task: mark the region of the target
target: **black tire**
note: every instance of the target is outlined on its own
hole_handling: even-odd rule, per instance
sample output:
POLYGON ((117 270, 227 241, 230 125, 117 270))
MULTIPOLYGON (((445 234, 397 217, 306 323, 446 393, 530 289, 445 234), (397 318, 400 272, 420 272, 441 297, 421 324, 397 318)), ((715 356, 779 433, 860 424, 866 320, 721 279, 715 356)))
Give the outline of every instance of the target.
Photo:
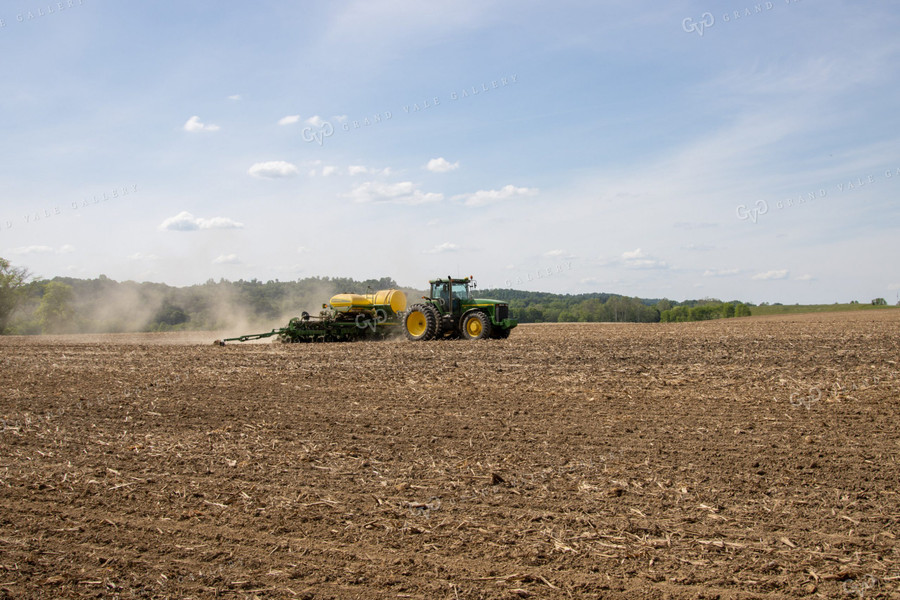
POLYGON ((474 311, 464 316, 461 323, 461 335, 466 339, 471 340, 486 339, 491 337, 492 333, 492 325, 490 320, 486 314, 480 311, 474 311))
POLYGON ((493 337, 496 339, 507 339, 511 333, 511 329, 507 329, 495 328, 493 331, 493 337))
POLYGON ((435 315, 436 311, 431 306, 424 304, 415 304, 408 309, 404 315, 402 321, 405 334, 408 339, 412 341, 426 341, 433 338, 437 329, 437 319, 435 315))
POLYGON ((425 304, 426 308, 431 312, 434 318, 435 324, 435 331, 431 339, 439 339, 443 336, 444 330, 443 324, 443 320, 439 311, 435 306, 430 304, 425 304))

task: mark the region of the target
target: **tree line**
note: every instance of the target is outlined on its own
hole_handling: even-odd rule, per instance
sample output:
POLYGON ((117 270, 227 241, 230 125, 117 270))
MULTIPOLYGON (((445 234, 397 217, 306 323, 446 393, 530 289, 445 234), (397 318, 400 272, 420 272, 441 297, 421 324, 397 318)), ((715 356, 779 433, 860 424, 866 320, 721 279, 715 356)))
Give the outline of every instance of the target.
MULTIPOLYGON (((253 330, 278 326, 304 311, 315 314, 337 293, 362 293, 389 288, 402 289, 411 299, 421 297, 425 291, 400 287, 391 277, 361 281, 340 277, 310 277, 293 281, 221 280, 183 287, 175 287, 159 283, 126 281, 118 282, 102 275, 94 279, 69 278, 35 279, 26 271, 0 258, 0 333, 11 334, 140 332, 195 330, 253 330)), ((475 290, 475 296, 510 302, 510 315, 523 323, 562 322, 676 322, 747 316, 752 305, 708 299, 677 302, 666 299, 645 299, 608 293, 556 294, 508 289, 475 290)))
POLYGON ((605 293, 569 295, 564 295, 503 289, 482 292, 488 297, 510 302, 510 313, 522 322, 679 322, 750 316, 750 305, 737 301, 725 302, 715 299, 689 300, 678 302, 667 299, 649 299, 605 293))

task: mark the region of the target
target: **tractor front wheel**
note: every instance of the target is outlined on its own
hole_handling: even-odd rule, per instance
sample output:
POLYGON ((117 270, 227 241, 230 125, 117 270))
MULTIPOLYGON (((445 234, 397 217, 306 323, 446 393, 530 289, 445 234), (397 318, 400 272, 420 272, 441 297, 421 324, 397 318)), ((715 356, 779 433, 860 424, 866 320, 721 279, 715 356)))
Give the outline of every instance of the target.
POLYGON ((430 307, 422 304, 417 304, 410 307, 404 317, 404 329, 407 339, 414 341, 426 341, 432 339, 435 334, 437 325, 434 311, 430 310, 430 307))
POLYGON ((462 323, 462 334, 465 339, 474 340, 490 338, 492 331, 492 325, 487 315, 481 311, 476 311, 465 316, 462 323))

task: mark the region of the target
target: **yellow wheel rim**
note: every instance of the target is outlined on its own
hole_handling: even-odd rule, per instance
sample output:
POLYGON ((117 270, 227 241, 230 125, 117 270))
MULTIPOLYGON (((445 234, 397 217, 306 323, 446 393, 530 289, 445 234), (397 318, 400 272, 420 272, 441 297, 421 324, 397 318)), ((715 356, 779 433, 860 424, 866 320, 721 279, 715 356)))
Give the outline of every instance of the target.
POLYGON ((426 318, 423 312, 417 310, 410 313, 406 321, 407 329, 412 336, 419 337, 425 333, 427 326, 426 318))
POLYGON ((467 333, 472 337, 478 337, 482 334, 483 328, 481 321, 477 317, 473 317, 468 320, 466 326, 467 333))

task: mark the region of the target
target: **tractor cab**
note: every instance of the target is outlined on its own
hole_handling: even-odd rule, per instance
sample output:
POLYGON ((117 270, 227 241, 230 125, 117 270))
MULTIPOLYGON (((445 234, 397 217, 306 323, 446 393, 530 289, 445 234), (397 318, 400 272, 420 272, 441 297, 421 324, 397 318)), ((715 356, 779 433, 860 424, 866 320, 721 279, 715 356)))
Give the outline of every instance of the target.
POLYGON ((445 280, 441 279, 433 280, 429 282, 431 286, 430 299, 438 310, 441 315, 452 315, 457 317, 462 314, 462 310, 464 305, 470 302, 471 298, 470 291, 470 278, 460 279, 449 278, 445 280))

